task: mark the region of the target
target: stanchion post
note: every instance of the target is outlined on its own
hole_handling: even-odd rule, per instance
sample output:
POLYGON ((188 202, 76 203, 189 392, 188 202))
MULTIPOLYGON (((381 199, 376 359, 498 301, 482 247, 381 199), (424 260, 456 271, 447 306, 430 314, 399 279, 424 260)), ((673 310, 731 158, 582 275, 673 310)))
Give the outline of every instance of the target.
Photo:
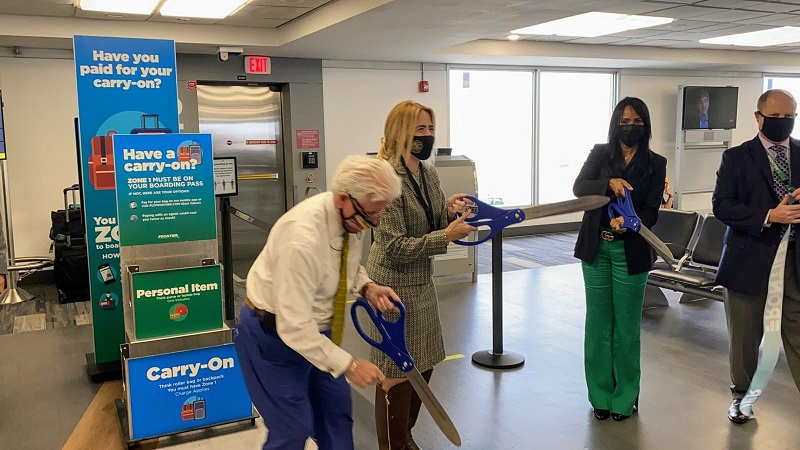
POLYGON ((509 369, 518 367, 524 364, 524 357, 520 354, 504 351, 503 340, 503 315, 502 300, 503 302, 502 281, 502 252, 503 232, 501 231, 492 237, 492 314, 493 346, 492 350, 485 350, 477 352, 472 355, 472 362, 483 367, 498 369, 509 369))
POLYGON ((220 197, 219 202, 219 209, 221 214, 222 226, 222 263, 225 269, 223 274, 225 277, 225 320, 233 320, 236 315, 233 304, 233 244, 231 241, 231 216, 228 210, 232 200, 228 197, 220 197))
POLYGON ((234 302, 234 290, 233 267, 232 244, 231 221, 230 213, 228 208, 230 205, 230 197, 221 197, 220 202, 222 242, 222 254, 224 270, 224 291, 225 319, 230 321, 235 319, 234 302))
MULTIPOLYGON (((3 188, 3 218, 5 223, 7 255, 1 257, 8 257, 7 261, 9 268, 14 268, 16 263, 14 248, 13 226, 11 216, 11 203, 6 162, 4 159, 0 164, 0 176, 2 176, 3 188)), ((18 277, 17 269, 10 269, 6 275, 6 288, 0 295, 0 304, 7 305, 20 303, 34 298, 34 296, 17 285, 18 277)))

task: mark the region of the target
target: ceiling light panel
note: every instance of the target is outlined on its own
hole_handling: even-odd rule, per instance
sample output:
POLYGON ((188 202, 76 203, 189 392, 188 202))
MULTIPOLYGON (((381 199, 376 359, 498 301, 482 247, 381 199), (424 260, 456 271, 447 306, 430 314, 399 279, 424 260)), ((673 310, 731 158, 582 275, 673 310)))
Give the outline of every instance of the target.
POLYGON ((698 42, 705 44, 727 45, 757 47, 776 46, 800 42, 800 28, 787 26, 785 27, 775 28, 766 30, 722 36, 713 38, 702 39, 698 42))
POLYGON ((553 35, 583 37, 596 37, 671 23, 674 19, 665 17, 645 16, 598 12, 590 12, 511 31, 511 33, 529 35, 553 35))
POLYGON ((130 14, 139 15, 151 15, 158 4, 160 0, 138 0, 134 1, 130 0, 80 0, 78 7, 83 10, 110 13, 130 14))
POLYGON ((204 1, 192 0, 167 0, 160 9, 160 13, 165 16, 198 18, 213 19, 221 19, 230 15, 249 2, 249 0, 208 0, 204 1))

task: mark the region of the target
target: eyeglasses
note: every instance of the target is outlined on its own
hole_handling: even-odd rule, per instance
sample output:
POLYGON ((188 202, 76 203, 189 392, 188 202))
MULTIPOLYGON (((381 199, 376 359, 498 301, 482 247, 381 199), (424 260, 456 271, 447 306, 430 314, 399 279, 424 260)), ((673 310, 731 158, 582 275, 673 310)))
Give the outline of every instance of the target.
POLYGON ((379 213, 367 213, 364 209, 360 204, 352 195, 348 194, 350 199, 353 204, 355 213, 367 222, 370 226, 374 227, 378 227, 379 217, 379 213))

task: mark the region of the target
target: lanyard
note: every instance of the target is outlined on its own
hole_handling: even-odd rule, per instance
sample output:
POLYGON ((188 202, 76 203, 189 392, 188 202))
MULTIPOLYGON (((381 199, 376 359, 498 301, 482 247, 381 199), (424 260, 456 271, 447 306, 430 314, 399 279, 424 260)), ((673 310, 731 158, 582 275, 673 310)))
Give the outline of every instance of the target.
POLYGON ((425 196, 424 198, 419 185, 418 184, 403 160, 403 165, 414 190, 415 196, 421 205, 425 213, 429 226, 429 231, 433 231, 437 229, 434 219, 430 198, 422 164, 421 161, 419 168, 422 185, 422 190, 423 188, 425 196))
POLYGON ((788 194, 792 195, 791 194, 795 189, 791 185, 790 181, 786 174, 781 170, 771 153, 767 150, 765 150, 770 163, 773 169, 778 176, 782 183, 783 182, 788 194))

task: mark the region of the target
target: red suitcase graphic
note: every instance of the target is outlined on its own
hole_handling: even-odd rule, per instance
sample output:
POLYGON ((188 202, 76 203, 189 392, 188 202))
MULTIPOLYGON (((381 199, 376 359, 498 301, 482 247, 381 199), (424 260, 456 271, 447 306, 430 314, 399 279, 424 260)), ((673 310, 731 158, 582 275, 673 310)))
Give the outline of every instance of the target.
POLYGON ((90 182, 96 190, 111 190, 115 189, 115 179, 113 153, 113 140, 112 136, 118 133, 114 130, 110 130, 103 136, 94 136, 91 141, 92 153, 89 159, 90 182))
POLYGON ((190 154, 189 147, 187 146, 180 146, 178 149, 178 161, 181 162, 188 162, 190 159, 190 154))

